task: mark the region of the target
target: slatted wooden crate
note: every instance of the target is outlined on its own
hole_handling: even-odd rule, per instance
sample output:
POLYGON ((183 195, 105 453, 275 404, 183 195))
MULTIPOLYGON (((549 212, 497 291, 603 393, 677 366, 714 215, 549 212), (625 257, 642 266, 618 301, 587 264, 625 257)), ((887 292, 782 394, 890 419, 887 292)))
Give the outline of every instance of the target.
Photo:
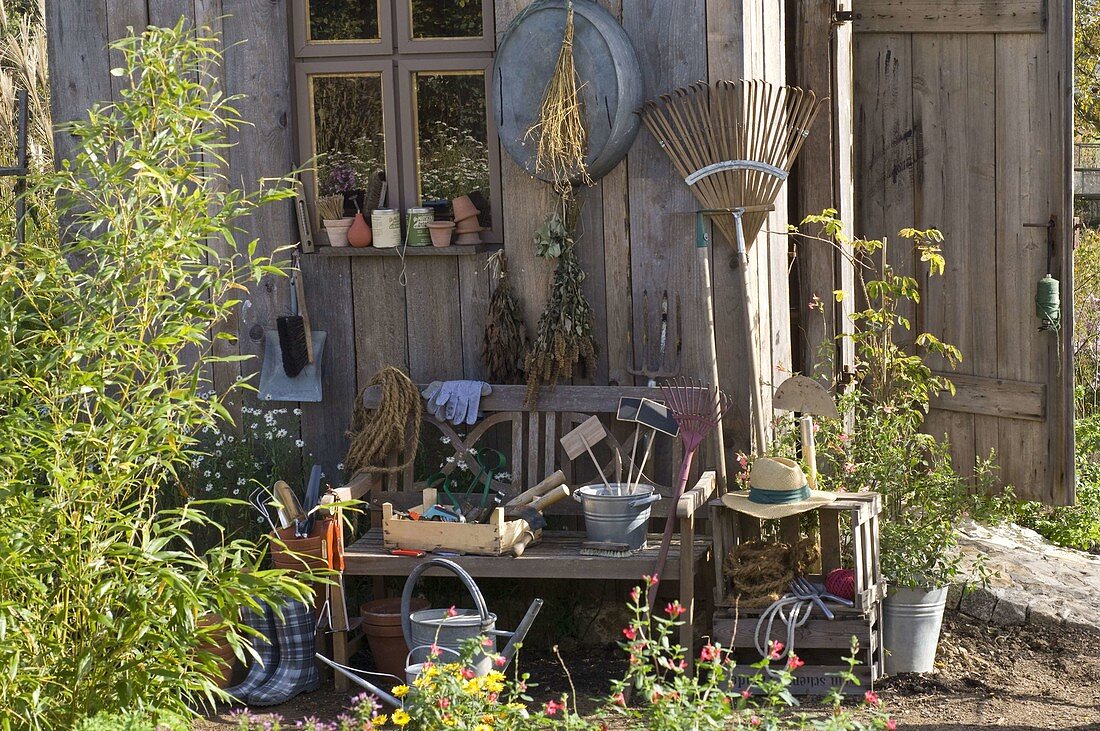
MULTIPOLYGON (((795 636, 795 652, 807 664, 797 672, 791 691, 797 695, 822 695, 841 681, 830 675, 848 667, 842 658, 847 655, 853 635, 859 640, 861 664, 853 670, 862 685, 845 688, 848 693, 861 693, 882 676, 884 654, 881 641, 882 610, 881 603, 886 591, 879 564, 878 525, 882 498, 875 492, 843 494, 835 502, 817 509, 819 524, 817 536, 821 552, 820 565, 806 578, 816 583, 823 583, 825 575, 835 568, 852 568, 855 575, 855 607, 851 609, 829 604, 837 618, 828 621, 816 608, 807 624, 797 630, 795 636), (848 515, 849 541, 841 541, 841 517, 848 515)), ((729 584, 723 573, 724 560, 729 551, 740 543, 760 538, 765 526, 762 520, 730 510, 719 500, 710 501, 715 561, 715 600, 714 639, 737 649, 744 676, 733 680, 737 690, 748 684, 747 678, 757 671, 747 667, 759 659, 754 640, 760 609, 737 611, 736 603, 729 595, 729 584)), ((799 515, 778 520, 779 540, 793 545, 803 537, 799 515)), ((776 621, 772 638, 780 639, 787 629, 776 621)))

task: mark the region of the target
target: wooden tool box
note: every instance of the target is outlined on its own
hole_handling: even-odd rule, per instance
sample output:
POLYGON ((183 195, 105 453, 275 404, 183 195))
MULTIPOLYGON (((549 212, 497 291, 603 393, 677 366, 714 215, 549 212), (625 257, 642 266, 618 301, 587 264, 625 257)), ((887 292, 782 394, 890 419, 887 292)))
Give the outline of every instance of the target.
MULTIPOLYGON (((487 523, 467 523, 421 520, 413 520, 396 513, 392 503, 388 502, 382 504, 382 522, 383 544, 386 549, 408 549, 428 552, 442 550, 476 555, 499 556, 511 553, 513 546, 523 535, 527 523, 522 520, 504 520, 505 511, 503 507, 495 508, 487 523)), ((423 493, 423 503, 410 509, 421 514, 438 502, 436 488, 424 488, 423 493)), ((542 531, 535 531, 535 542, 539 540, 542 531)))

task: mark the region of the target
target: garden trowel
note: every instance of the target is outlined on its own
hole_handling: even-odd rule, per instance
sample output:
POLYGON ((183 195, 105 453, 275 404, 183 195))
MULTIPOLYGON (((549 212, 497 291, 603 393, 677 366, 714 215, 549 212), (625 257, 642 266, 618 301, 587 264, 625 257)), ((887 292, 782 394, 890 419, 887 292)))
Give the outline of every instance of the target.
POLYGON ((803 456, 809 467, 808 481, 810 489, 816 489, 817 474, 816 451, 813 416, 838 419, 840 415, 832 396, 820 383, 806 376, 796 375, 781 383, 773 396, 773 408, 799 413, 801 440, 803 456))

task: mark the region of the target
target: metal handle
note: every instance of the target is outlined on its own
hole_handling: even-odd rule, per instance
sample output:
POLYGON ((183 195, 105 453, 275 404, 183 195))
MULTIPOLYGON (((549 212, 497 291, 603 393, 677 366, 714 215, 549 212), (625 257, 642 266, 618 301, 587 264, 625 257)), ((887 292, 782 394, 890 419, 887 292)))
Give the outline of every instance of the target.
POLYGON ((449 570, 461 580, 474 600, 483 625, 487 625, 490 615, 484 597, 470 574, 457 564, 447 559, 434 557, 417 565, 410 573, 403 589, 401 604, 401 615, 403 633, 407 644, 412 647, 411 600, 415 586, 421 575, 430 568, 435 566, 449 570))
POLYGON ((650 504, 656 503, 662 499, 661 495, 657 493, 653 493, 634 500, 628 505, 632 508, 640 508, 650 504))

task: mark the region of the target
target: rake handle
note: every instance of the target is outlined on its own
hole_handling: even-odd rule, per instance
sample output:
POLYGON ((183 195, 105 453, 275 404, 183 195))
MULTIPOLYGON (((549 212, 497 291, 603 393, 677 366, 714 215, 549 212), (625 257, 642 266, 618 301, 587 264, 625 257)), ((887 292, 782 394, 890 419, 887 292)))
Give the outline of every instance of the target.
MULTIPOLYGON (((648 596, 649 609, 651 615, 654 608, 663 571, 666 564, 671 542, 672 535, 677 517, 677 511, 676 507, 686 488, 694 456, 696 450, 691 450, 685 454, 679 473, 675 495, 667 517, 661 546, 659 552, 654 574, 656 582, 650 589, 648 596)), ((687 547, 686 550, 692 550, 693 547, 687 547)), ((681 546, 681 551, 685 550, 684 546, 681 546)))

